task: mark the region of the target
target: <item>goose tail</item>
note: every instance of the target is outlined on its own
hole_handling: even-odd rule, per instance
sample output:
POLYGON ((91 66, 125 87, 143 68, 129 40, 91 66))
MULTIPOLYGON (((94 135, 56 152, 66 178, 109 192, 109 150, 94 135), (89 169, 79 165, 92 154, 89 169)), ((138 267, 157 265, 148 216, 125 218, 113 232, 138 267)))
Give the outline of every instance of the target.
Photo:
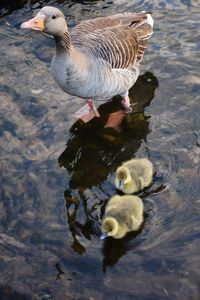
POLYGON ((131 27, 135 32, 137 37, 138 43, 138 48, 137 63, 140 63, 143 57, 145 49, 147 48, 148 42, 148 41, 153 33, 153 28, 154 22, 152 17, 150 13, 142 12, 140 13, 138 13, 138 18, 132 22, 131 27), (140 15, 140 19, 139 17, 140 15))

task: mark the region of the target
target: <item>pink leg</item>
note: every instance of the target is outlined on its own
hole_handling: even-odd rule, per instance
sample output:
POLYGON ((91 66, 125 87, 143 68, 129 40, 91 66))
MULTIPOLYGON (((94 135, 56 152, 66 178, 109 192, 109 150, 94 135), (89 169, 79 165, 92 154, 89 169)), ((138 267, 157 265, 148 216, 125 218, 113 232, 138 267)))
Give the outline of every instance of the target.
POLYGON ((130 102, 129 96, 127 96, 123 98, 121 102, 124 108, 125 108, 125 112, 128 113, 132 112, 132 110, 130 102))
POLYGON ((82 119, 85 123, 88 122, 95 117, 100 117, 99 113, 96 107, 95 106, 94 101, 92 99, 88 99, 90 100, 87 100, 87 104, 85 105, 75 113, 75 116, 78 118, 82 119))
POLYGON ((97 109, 93 100, 92 99, 88 99, 90 100, 87 100, 87 103, 90 108, 91 112, 92 110, 94 114, 94 116, 99 117, 100 117, 100 115, 97 109))

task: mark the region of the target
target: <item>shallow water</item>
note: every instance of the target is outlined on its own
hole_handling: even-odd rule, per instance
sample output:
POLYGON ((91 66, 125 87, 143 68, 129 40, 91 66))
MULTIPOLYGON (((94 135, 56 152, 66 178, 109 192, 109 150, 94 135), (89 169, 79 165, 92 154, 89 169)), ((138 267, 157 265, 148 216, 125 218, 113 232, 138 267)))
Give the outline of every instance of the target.
POLYGON ((104 128, 108 118, 120 111, 119 99, 100 106, 101 119, 84 126, 73 117, 73 113, 84 104, 83 100, 64 94, 52 79, 49 68, 54 46, 52 39, 43 35, 23 31, 19 29, 21 23, 31 17, 33 12, 46 2, 22 5, 26 2, 19 1, 19 6, 1 9, 0 30, 0 99, 0 134, 1 138, 0 151, 1 185, 0 222, 0 299, 121 299, 147 300, 167 299, 200 300, 200 217, 200 187, 199 182, 200 164, 200 141, 199 100, 200 85, 199 74, 199 46, 198 32, 200 24, 198 1, 141 1, 115 0, 109 1, 45 1, 57 5, 66 14, 70 28, 81 20, 119 12, 148 10, 152 12, 155 22, 155 29, 143 61, 141 75, 131 92, 131 99, 135 103, 133 113, 122 118, 121 126, 114 128, 104 128), (154 184, 139 194, 143 199, 145 207, 145 222, 140 232, 131 234, 121 240, 112 240, 100 241, 98 237, 102 216, 106 201, 117 192, 112 182, 115 169, 123 161, 131 157, 148 157, 155 166, 154 184))

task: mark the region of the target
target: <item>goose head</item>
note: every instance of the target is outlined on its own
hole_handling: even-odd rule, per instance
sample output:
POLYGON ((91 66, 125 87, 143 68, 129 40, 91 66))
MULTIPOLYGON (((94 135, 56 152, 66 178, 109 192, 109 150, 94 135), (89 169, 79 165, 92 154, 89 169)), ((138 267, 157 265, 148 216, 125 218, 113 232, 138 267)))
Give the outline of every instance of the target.
POLYGON ((115 237, 117 235, 119 228, 119 224, 116 219, 111 217, 108 217, 104 219, 102 226, 102 235, 99 237, 102 239, 104 239, 109 236, 115 237))
POLYGON ((124 185, 128 184, 131 180, 131 177, 129 169, 125 167, 119 167, 116 172, 116 180, 118 183, 118 187, 119 189, 123 189, 124 185))
POLYGON ((21 24, 21 28, 26 29, 30 29, 44 32, 51 35, 56 36, 61 36, 68 30, 64 15, 63 14, 60 10, 54 7, 49 6, 45 6, 38 12, 36 16, 28 21, 21 24))

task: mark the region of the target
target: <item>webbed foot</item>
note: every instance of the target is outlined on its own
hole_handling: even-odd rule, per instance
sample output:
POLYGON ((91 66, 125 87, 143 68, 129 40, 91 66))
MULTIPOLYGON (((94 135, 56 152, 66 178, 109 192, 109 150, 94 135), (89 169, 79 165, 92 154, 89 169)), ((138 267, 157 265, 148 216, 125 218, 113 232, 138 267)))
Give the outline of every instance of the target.
POLYGON ((74 114, 76 118, 78 118, 82 120, 82 121, 86 123, 93 119, 95 117, 100 117, 100 115, 95 105, 93 100, 92 99, 88 99, 90 100, 87 100, 87 104, 85 105, 81 108, 74 114))

